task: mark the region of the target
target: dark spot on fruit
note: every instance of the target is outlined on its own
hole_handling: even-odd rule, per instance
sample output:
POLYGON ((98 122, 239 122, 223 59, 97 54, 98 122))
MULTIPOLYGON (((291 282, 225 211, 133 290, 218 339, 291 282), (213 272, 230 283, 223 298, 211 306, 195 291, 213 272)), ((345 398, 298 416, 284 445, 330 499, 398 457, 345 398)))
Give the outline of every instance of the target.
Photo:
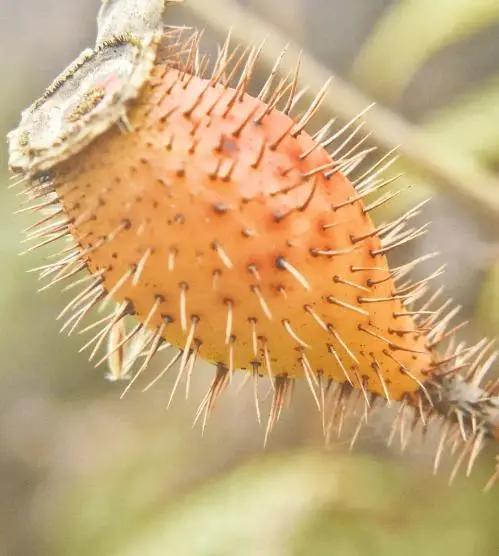
POLYGON ((227 153, 234 153, 239 152, 239 147, 236 141, 233 139, 229 137, 224 137, 222 141, 221 148, 221 150, 225 151, 227 153))
POLYGON ((215 212, 222 214, 228 212, 230 209, 230 205, 223 203, 215 203, 213 206, 215 212))
POLYGON ((284 257, 280 256, 278 256, 275 260, 275 265, 278 269, 283 270, 285 270, 285 261, 284 257))
POLYGON ((125 314, 132 316, 136 315, 137 313, 133 303, 134 302, 127 298, 125 298, 126 306, 125 310, 125 314))

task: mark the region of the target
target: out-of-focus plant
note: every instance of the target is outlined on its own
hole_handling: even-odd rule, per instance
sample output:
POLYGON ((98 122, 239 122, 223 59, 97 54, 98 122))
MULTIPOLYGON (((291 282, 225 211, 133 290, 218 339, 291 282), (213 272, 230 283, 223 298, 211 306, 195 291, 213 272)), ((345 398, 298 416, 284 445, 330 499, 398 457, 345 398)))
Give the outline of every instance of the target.
MULTIPOLYGON (((58 516, 61 534, 50 552, 55 556, 66 556, 68 538, 72 539, 71 556, 86 556, 91 542, 93 556, 161 556, 168 554, 192 556, 327 556, 334 554, 346 556, 379 554, 385 556, 439 555, 470 556, 492 554, 495 546, 495 506, 493 498, 485 500, 476 485, 462 481, 452 491, 435 479, 424 478, 419 472, 410 473, 400 465, 376 462, 365 457, 329 456, 312 452, 286 452, 270 457, 262 458, 208 481, 168 503, 161 503, 161 490, 153 500, 154 512, 144 513, 139 496, 135 508, 125 503, 123 512, 115 512, 116 499, 124 492, 138 492, 144 479, 127 473, 116 475, 104 491, 113 495, 103 498, 101 489, 92 485, 80 490, 65 510, 73 519, 68 524, 64 515, 58 516), (75 518, 81 506, 87 506, 85 514, 75 518), (476 505, 481 508, 480 514, 468 512, 476 505), (135 523, 134 528, 120 527, 120 524, 135 523), (87 519, 93 513, 102 519, 87 519)), ((162 464, 159 460, 143 463, 149 473, 162 464)))
POLYGON ((352 74, 355 80, 365 90, 382 99, 394 99, 401 95, 416 72, 433 56, 444 48, 462 39, 493 25, 499 21, 499 4, 494 0, 420 0, 402 0, 391 7, 377 24, 375 29, 365 42, 354 66, 352 74))

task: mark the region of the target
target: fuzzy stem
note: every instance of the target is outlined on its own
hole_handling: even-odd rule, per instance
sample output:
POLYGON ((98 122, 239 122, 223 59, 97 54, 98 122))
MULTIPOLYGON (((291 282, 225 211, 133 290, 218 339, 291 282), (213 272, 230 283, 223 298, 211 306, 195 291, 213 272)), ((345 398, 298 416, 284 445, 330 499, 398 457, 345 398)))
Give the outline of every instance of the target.
POLYGON ((487 437, 499 440, 499 396, 488 393, 486 389, 467 380, 459 374, 451 377, 438 377, 434 379, 432 384, 426 389, 433 403, 433 409, 438 413, 456 422, 461 421, 467 430, 475 434, 480 431, 484 431, 487 437))

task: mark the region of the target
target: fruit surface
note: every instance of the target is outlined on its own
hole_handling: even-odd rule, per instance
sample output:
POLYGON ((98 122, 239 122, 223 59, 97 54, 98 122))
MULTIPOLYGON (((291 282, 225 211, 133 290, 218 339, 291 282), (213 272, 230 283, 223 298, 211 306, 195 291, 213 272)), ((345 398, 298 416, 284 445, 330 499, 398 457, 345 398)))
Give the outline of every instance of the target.
POLYGON ((304 131, 299 121, 239 88, 233 88, 157 64, 150 81, 130 111, 128 131, 113 128, 94 141, 88 148, 55 169, 55 189, 71 221, 70 227, 92 274, 102 273, 105 290, 159 338, 227 369, 251 369, 275 377, 312 375, 343 382, 395 399, 415 391, 433 366, 433 356, 423 329, 418 328, 404 304, 411 295, 397 292, 380 237, 368 213, 369 175, 354 187, 324 147, 304 131))

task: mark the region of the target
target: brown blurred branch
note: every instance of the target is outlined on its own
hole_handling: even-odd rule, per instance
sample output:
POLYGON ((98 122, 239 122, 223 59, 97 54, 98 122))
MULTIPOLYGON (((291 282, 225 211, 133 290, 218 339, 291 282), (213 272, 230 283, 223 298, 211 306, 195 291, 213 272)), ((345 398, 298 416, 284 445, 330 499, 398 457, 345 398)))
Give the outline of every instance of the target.
MULTIPOLYGON (((499 222, 499 179, 470 158, 454 151, 435 140, 399 116, 380 106, 375 106, 364 117, 374 142, 381 147, 389 149, 399 144, 403 156, 416 167, 418 172, 429 178, 442 190, 451 194, 488 221, 495 225, 499 222)), ((231 0, 217 0, 211 3, 204 0, 188 0, 182 7, 188 11, 203 25, 209 28, 216 36, 224 39, 230 27, 235 41, 247 45, 258 43, 266 38, 266 44, 260 60, 263 67, 270 69, 284 46, 292 41, 277 28, 260 19, 249 11, 237 8, 231 0)), ((325 118, 335 116, 349 120, 373 102, 349 83, 336 76, 329 89, 329 95, 324 105, 325 118)), ((301 82, 309 86, 306 99, 310 101, 332 72, 304 52, 301 74, 301 82)), ((282 64, 282 72, 293 71, 296 57, 290 55, 282 64)))

